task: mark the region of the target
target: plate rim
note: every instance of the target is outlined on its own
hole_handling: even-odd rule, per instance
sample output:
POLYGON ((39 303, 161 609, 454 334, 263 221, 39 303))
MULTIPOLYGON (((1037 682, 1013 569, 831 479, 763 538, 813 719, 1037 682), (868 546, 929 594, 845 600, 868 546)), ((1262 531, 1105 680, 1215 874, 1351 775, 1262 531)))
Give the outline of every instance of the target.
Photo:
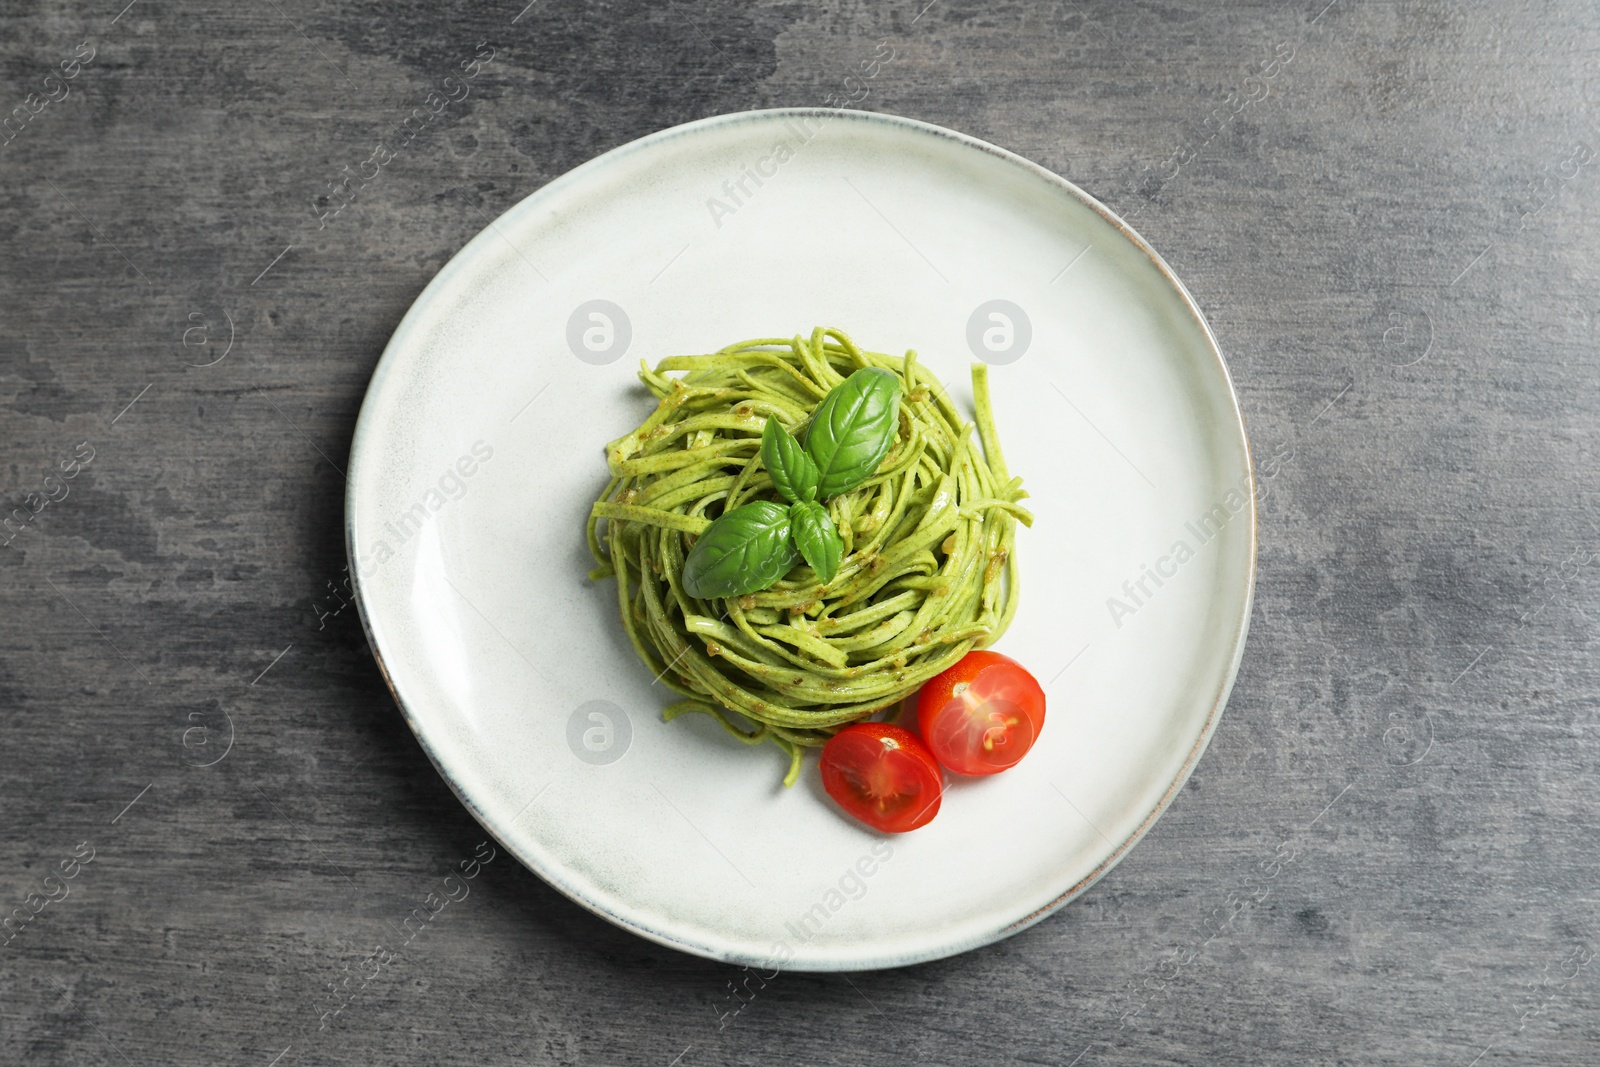
POLYGON ((1242 446, 1249 490, 1249 536, 1244 595, 1223 680, 1197 739, 1166 790, 1140 822, 1099 864, 1051 901, 1023 917, 989 929, 987 933, 912 952, 883 954, 864 960, 843 958, 790 961, 781 969, 802 972, 858 971, 906 966, 946 958, 1001 941, 1040 922, 1095 885, 1138 844, 1185 786, 1213 737, 1237 679, 1252 616, 1259 550, 1258 486, 1251 445, 1237 390, 1214 333, 1190 291, 1157 251, 1114 211, 1070 180, 1014 152, 980 138, 925 121, 889 113, 816 107, 779 107, 720 113, 662 129, 616 146, 551 179, 515 203, 471 237, 423 286, 395 327, 366 385, 350 448, 343 523, 349 574, 363 632, 386 687, 433 767, 473 818, 528 870, 580 907, 624 930, 666 947, 726 964, 767 965, 771 957, 754 957, 699 944, 656 930, 633 917, 608 910, 526 856, 512 844, 449 771, 427 738, 417 715, 399 691, 375 633, 359 568, 356 538, 357 472, 377 430, 376 397, 400 360, 400 351, 452 274, 514 213, 537 209, 538 203, 614 162, 663 143, 714 128, 764 120, 806 117, 854 121, 939 137, 991 155, 1053 185, 1105 219, 1146 256, 1177 295, 1200 330, 1232 405, 1233 425, 1242 446))

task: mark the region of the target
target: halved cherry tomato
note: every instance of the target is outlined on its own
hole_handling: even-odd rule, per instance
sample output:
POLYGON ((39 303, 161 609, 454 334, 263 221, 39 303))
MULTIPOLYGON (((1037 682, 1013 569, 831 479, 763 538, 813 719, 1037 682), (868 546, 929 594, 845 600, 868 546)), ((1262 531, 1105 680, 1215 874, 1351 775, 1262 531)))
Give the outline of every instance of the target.
POLYGON ((848 725, 827 742, 821 756, 822 781, 828 794, 853 817, 883 832, 897 833, 916 829, 932 820, 941 805, 942 777, 938 764, 922 740, 901 727, 881 722, 863 722, 848 725))
POLYGON ((966 775, 989 775, 1011 768, 1026 755, 1044 727, 1046 695, 1034 677, 1015 660, 992 651, 978 649, 923 685, 918 701, 918 726, 924 739, 939 763, 953 772, 966 775))

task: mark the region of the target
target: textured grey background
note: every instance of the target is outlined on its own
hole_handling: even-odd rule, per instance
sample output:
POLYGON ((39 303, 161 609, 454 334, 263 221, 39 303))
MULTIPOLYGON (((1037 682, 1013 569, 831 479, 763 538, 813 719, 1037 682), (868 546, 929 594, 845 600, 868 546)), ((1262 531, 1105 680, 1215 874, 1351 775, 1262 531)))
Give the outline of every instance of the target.
POLYGON ((7 0, 0 12, 0 110, 65 86, 0 149, 0 486, 8 513, 86 442, 94 456, 0 553, 1 912, 61 894, 0 949, 0 1061, 36 1064, 429 1064, 1042 1063, 1483 1064, 1582 1062, 1600 1042, 1597 872, 1594 463, 1600 14, 1583 3, 1168 0, 901 4, 466 2, 7 0), (590 917, 502 855, 391 962, 363 962, 485 836, 440 781, 392 706, 350 608, 325 619, 341 569, 342 468, 362 392, 388 334, 432 273, 493 215, 592 155, 671 124, 746 107, 820 104, 880 39, 896 51, 859 106, 935 121, 996 142, 1066 175, 1126 214, 1187 281, 1228 352, 1266 485, 1255 618, 1233 701, 1192 783, 1133 855, 1082 899, 1028 932, 991 948, 898 972, 776 978, 720 1030, 736 971, 649 944, 590 917), (498 52, 471 87, 324 228, 316 198, 484 40, 498 52), (71 81, 43 83, 85 40, 95 53, 71 81), (329 997, 361 993, 319 1031, 329 997))

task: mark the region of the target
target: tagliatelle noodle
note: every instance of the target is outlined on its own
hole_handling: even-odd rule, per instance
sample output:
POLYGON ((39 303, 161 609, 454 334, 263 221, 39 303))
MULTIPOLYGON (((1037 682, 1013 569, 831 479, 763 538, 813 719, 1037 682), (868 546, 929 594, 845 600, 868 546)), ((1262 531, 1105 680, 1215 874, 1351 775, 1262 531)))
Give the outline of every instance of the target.
POLYGON ((785 784, 797 777, 803 749, 822 745, 841 727, 894 705, 970 651, 999 639, 1015 613, 1019 588, 1014 525, 1032 525, 1020 479, 1009 476, 992 419, 986 365, 971 367, 977 442, 938 379, 909 352, 902 358, 860 349, 839 330, 817 328, 810 337, 748 339, 707 355, 672 356, 642 367, 639 376, 659 402, 645 423, 605 447, 611 479, 590 513, 587 538, 598 565, 590 578, 615 577, 623 626, 648 670, 685 698, 663 710, 664 720, 692 711, 711 715, 742 742, 775 742, 791 759, 785 784), (697 535, 725 510, 776 495, 760 458, 761 433, 769 415, 801 439, 815 405, 850 374, 865 366, 885 367, 902 377, 896 442, 871 479, 825 503, 844 542, 844 557, 833 580, 824 586, 803 563, 763 592, 723 599, 696 600, 680 588, 683 562, 697 535))

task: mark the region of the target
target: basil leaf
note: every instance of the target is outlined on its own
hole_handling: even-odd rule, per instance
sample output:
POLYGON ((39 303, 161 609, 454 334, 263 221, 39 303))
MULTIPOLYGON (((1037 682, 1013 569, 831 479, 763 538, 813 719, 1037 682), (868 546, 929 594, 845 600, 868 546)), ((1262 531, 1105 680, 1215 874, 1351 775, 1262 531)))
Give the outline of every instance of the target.
POLYGON ((683 589, 692 597, 704 599, 738 596, 767 589, 799 562, 799 555, 791 541, 789 511, 783 505, 769 501, 758 501, 725 512, 702 533, 685 560, 681 581, 683 589))
POLYGON ((793 503, 814 500, 817 491, 819 475, 816 465, 800 443, 774 418, 768 417, 763 431, 760 451, 763 462, 779 494, 793 503))
POLYGON ((843 544, 834 523, 825 508, 814 502, 800 502, 790 508, 791 532, 801 554, 823 584, 831 581, 837 572, 842 558, 843 544))
POLYGON ((857 487, 874 474, 894 442, 898 426, 899 376, 883 368, 860 368, 828 394, 815 408, 805 447, 819 470, 818 497, 826 499, 857 487))

